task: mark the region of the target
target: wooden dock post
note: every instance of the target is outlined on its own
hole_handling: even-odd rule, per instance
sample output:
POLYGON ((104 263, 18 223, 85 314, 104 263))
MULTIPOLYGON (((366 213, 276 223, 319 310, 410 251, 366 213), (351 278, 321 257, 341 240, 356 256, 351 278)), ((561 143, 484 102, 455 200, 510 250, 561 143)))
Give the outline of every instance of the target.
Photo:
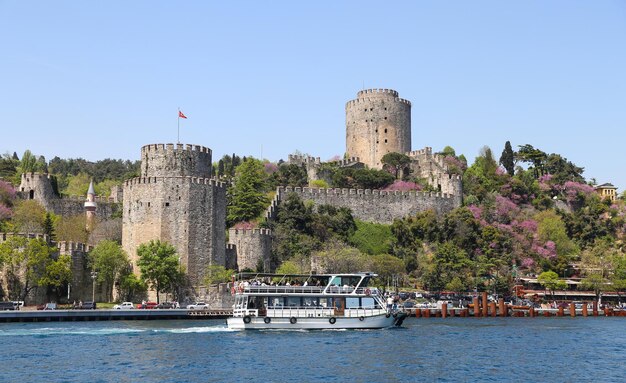
POLYGON ((473 298, 473 311, 474 317, 480 317, 479 300, 477 296, 473 298))
POLYGON ((582 309, 582 313, 583 317, 587 317, 588 315, 588 307, 586 303, 583 303, 582 309))
POLYGON ((421 312, 421 309, 417 308, 415 310, 415 316, 416 318, 420 318, 421 314, 420 316, 421 312))
POLYGON ((530 307, 528 313, 529 313, 529 317, 534 317, 535 315, 534 307, 530 307))
POLYGON ((430 318, 430 309, 425 309, 422 313, 424 318, 430 318))
POLYGON ((490 302, 490 306, 489 310, 491 311, 491 315, 492 317, 496 317, 497 315, 496 306, 496 302, 490 302))
POLYGON ((447 303, 443 303, 441 306, 441 314, 442 318, 446 318, 447 316, 447 303))
POLYGON ((557 316, 562 317, 564 316, 564 309, 561 305, 560 307, 559 305, 558 312, 557 316))
POLYGON ((570 315, 571 317, 575 317, 576 315, 576 311, 575 304, 572 302, 571 302, 569 307, 570 311, 570 315))
POLYGON ((506 309, 503 298, 499 298, 498 304, 499 308, 499 316, 504 317, 508 316, 507 315, 506 309))
POLYGON ((487 317, 488 315, 488 294, 485 290, 483 293, 482 291, 482 315, 483 317, 487 317))
POLYGON ((598 306, 597 301, 594 301, 592 306, 592 310, 593 316, 598 316, 598 306))

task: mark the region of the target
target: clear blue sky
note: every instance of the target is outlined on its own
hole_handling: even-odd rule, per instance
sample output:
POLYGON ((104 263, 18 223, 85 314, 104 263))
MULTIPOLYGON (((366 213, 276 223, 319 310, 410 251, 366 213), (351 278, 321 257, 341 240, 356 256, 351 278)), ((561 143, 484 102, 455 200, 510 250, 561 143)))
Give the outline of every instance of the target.
POLYGON ((181 142, 210 146, 216 159, 226 153, 260 156, 276 161, 297 150, 327 159, 345 153, 345 104, 362 88, 390 87, 412 102, 412 149, 430 146, 437 151, 449 144, 471 161, 486 144, 499 156, 507 139, 515 146, 529 143, 548 153, 558 153, 586 169, 584 175, 626 189, 626 17, 626 1, 409 1, 403 2, 357 1, 273 1, 225 2, 193 1, 0 1, 0 153, 29 150, 47 157, 99 159, 109 158, 138 159, 142 144, 176 142, 177 106, 189 117, 181 122, 181 142))

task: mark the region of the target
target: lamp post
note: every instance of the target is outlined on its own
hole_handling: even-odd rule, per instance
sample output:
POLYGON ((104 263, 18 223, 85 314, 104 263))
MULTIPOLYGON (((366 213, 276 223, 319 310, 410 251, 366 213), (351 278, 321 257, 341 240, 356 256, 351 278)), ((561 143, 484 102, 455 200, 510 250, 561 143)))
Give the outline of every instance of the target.
POLYGON ((98 275, 98 272, 94 271, 91 272, 92 284, 92 302, 95 302, 95 281, 98 275))

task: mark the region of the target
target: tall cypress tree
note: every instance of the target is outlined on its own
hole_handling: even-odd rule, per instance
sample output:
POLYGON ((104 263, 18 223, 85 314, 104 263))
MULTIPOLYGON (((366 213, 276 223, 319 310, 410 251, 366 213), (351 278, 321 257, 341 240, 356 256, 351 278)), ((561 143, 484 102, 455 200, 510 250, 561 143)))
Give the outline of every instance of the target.
POLYGON ((510 141, 506 141, 504 149, 500 158, 499 162, 506 170, 509 175, 512 176, 514 175, 514 153, 511 146, 510 141))

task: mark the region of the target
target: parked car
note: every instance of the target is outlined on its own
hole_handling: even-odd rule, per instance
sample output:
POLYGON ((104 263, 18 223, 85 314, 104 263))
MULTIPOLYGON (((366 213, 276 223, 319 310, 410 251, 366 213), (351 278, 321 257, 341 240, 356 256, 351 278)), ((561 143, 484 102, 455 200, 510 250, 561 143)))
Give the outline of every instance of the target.
POLYGON ((4 301, 0 302, 0 311, 11 311, 15 310, 15 306, 13 302, 7 301, 4 301))
POLYGON ((195 303, 188 305, 187 308, 189 310, 205 310, 209 309, 209 305, 207 303, 203 302, 195 302, 195 303))
POLYGON ((175 308, 175 304, 171 302, 162 302, 155 307, 157 309, 171 309, 175 308))
POLYGON ((96 308, 96 302, 88 301, 84 302, 83 302, 81 307, 79 308, 82 309, 91 309, 95 310, 96 308))
POLYGON ((53 302, 49 303, 46 303, 43 308, 43 310, 57 310, 58 308, 57 304, 53 302))
POLYGON ((139 304, 137 305, 137 309, 156 309, 158 304, 155 302, 145 302, 141 304, 139 304))
POLYGON ((123 303, 114 306, 113 309, 118 310, 128 310, 133 309, 135 308, 133 303, 131 302, 121 302, 123 303))

